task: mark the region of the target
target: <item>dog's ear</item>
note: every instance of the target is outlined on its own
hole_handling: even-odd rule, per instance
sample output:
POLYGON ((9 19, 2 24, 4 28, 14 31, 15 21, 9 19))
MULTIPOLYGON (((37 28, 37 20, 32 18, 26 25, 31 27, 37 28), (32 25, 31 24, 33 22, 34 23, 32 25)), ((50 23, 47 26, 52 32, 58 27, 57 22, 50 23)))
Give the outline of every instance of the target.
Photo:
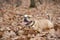
POLYGON ((51 18, 49 14, 46 14, 48 19, 51 20, 51 18))

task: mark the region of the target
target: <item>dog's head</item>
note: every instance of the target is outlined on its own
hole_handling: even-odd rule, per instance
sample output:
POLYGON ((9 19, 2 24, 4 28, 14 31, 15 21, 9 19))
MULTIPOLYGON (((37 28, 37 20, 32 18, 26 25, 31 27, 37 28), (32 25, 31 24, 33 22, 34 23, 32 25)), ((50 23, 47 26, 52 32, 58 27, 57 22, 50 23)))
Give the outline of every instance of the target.
POLYGON ((32 21, 32 15, 24 15, 24 22, 28 22, 32 21))
POLYGON ((32 25, 33 23, 33 16, 31 15, 24 15, 24 21, 25 25, 32 25))

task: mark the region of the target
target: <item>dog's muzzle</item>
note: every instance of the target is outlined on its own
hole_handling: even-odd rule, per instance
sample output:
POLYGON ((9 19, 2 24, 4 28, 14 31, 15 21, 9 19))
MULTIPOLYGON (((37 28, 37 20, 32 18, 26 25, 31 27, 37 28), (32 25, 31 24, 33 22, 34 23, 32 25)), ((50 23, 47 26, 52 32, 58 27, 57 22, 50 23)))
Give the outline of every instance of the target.
POLYGON ((35 21, 29 21, 31 22, 27 22, 25 25, 29 27, 32 27, 35 23, 35 21))

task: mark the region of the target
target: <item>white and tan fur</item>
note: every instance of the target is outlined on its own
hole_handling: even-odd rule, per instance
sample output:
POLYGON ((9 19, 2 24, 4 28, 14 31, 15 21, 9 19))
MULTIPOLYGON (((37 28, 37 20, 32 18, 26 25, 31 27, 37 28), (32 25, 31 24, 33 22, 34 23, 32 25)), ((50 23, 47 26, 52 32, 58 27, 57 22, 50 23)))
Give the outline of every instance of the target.
MULTIPOLYGON (((26 20, 33 21, 28 26, 31 26, 34 30, 38 30, 39 32, 42 32, 42 31, 49 31, 50 33, 54 33, 54 24, 49 20, 48 19, 36 19, 37 18, 31 17, 26 20), (33 23, 34 23, 34 24, 33 23), (33 25, 32 24, 33 24, 33 25), (32 26, 31 25, 32 25, 32 26)), ((27 17, 31 15, 28 15, 27 17)))

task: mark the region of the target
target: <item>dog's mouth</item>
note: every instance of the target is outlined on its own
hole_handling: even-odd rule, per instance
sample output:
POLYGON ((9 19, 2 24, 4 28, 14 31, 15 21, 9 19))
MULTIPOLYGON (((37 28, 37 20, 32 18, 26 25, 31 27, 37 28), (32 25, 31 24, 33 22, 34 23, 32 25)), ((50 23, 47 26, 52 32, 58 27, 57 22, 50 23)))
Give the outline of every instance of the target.
POLYGON ((25 25, 29 25, 32 21, 24 20, 25 25))
POLYGON ((25 18, 24 18, 24 22, 30 22, 25 18))
POLYGON ((30 26, 29 27, 34 25, 35 23, 35 21, 26 21, 24 22, 26 26, 30 26))
POLYGON ((32 23, 32 21, 30 21, 25 24, 26 25, 28 25, 32 23))

